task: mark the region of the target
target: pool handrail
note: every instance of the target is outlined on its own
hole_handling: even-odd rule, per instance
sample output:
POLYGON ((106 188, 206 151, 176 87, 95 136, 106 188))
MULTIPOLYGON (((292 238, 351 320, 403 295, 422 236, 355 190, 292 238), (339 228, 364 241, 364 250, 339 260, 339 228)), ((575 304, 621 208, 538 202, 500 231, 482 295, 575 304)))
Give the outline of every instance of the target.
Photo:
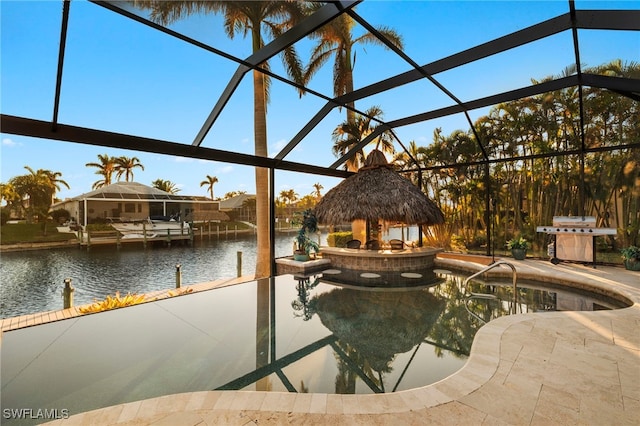
POLYGON ((513 294, 514 296, 513 310, 513 314, 517 313, 516 309, 517 305, 517 272, 515 267, 513 264, 506 261, 498 261, 487 266, 475 273, 465 279, 462 286, 466 290, 468 282, 473 279, 485 273, 494 268, 502 265, 506 265, 510 267, 512 271, 513 294))

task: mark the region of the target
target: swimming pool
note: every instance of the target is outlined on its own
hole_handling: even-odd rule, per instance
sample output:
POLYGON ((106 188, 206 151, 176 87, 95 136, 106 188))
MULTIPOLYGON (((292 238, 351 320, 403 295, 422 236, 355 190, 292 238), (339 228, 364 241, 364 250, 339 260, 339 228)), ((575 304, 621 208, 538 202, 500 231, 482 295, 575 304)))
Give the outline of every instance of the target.
MULTIPOLYGON (((202 390, 231 389, 326 393, 361 393, 391 392, 424 386, 447 377, 462 367, 466 361, 475 333, 486 319, 502 314, 512 301, 509 287, 498 282, 473 284, 474 294, 484 288, 496 297, 469 301, 469 289, 462 288, 463 275, 441 273, 432 281, 406 289, 349 287, 326 283, 324 274, 308 277, 281 276, 164 300, 94 315, 85 316, 5 333, 2 342, 2 408, 67 410, 71 415, 97 408, 168 394, 202 390)), ((564 309, 568 300, 578 300, 583 309, 606 309, 627 306, 622 303, 592 295, 577 294, 557 289, 545 293, 540 289, 527 290, 525 283, 520 283, 519 312, 564 309)))

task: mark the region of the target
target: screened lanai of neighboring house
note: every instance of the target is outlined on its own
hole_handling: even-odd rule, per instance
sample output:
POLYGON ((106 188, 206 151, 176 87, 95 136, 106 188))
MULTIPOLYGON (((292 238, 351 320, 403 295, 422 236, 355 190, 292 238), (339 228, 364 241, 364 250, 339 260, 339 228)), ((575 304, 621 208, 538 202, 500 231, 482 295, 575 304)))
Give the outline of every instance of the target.
MULTIPOLYGON (((486 237, 490 241, 490 211, 504 197, 516 200, 514 210, 524 210, 535 194, 509 193, 512 181, 502 178, 505 170, 540 159, 569 166, 578 176, 573 204, 567 205, 564 214, 590 214, 598 184, 591 166, 607 153, 621 153, 637 160, 640 147, 637 116, 640 97, 640 7, 637 2, 587 1, 500 2, 352 1, 319 2, 315 10, 287 27, 276 27, 276 38, 265 36, 262 47, 253 51, 248 38, 226 36, 221 15, 197 9, 178 15, 162 15, 161 5, 175 2, 131 1, 71 1, 3 5, 3 69, 23 67, 28 73, 2 73, 2 132, 4 136, 36 138, 64 150, 71 147, 98 146, 241 166, 245 172, 264 171, 268 209, 258 206, 258 214, 274 233, 273 208, 278 184, 309 175, 330 179, 333 185, 352 174, 343 166, 384 136, 403 163, 402 173, 420 184, 429 183, 429 176, 475 175, 474 188, 482 194, 482 205, 468 207, 482 210, 486 237), (334 92, 333 58, 311 79, 302 83, 288 74, 279 57, 292 46, 306 60, 318 40, 316 32, 340 20, 350 21, 353 37, 371 41, 345 54, 353 60, 353 88, 339 93, 334 92), (268 150, 256 152, 254 143, 236 143, 231 137, 241 129, 254 127, 254 83, 256 75, 269 76, 269 100, 265 123, 268 150), (376 128, 336 155, 332 135, 349 111, 372 122, 376 128), (512 122, 511 135, 496 134, 490 125, 499 120, 512 122), (570 93, 572 121, 562 122, 559 112, 570 93), (535 107, 545 112, 550 124, 536 122, 544 113, 534 117, 524 114, 535 107), (36 40, 27 30, 35 24, 44 29, 36 40), (402 47, 391 39, 389 28, 403 36, 402 47), (369 107, 377 105, 385 116, 369 116, 369 107), (562 143, 543 144, 553 133, 562 143), (416 147, 439 147, 420 155, 416 147), (457 151, 447 150, 448 142, 456 140, 457 151), (140 52, 154 53, 142 62, 140 52), (619 129, 613 138, 608 129, 619 129)), ((604 213, 618 227, 626 227, 614 213, 618 202, 609 200, 604 213)), ((539 180, 563 179, 544 171, 539 180)), ((189 168, 188 162, 175 164, 176 173, 189 168)), ((428 185, 422 189, 432 195, 441 188, 428 185)), ((537 170, 524 167, 529 176, 537 170)))
POLYGON ((228 216, 219 210, 219 202, 208 199, 204 197, 180 195, 173 194, 135 182, 117 182, 54 204, 51 209, 66 209, 77 224, 84 225, 92 223, 102 223, 114 220, 140 220, 152 217, 167 217, 179 221, 195 222, 228 220, 228 216))

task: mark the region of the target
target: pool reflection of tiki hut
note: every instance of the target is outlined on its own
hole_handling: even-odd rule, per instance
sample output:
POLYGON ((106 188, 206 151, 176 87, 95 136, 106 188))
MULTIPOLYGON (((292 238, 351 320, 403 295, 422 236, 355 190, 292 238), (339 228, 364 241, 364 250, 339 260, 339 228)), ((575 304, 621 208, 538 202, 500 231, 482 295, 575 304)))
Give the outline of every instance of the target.
POLYGON ((373 150, 367 157, 365 164, 357 173, 349 177, 328 192, 323 197, 314 209, 316 217, 320 223, 334 225, 352 222, 359 219, 376 224, 379 220, 399 222, 409 225, 431 225, 444 223, 444 215, 434 202, 427 197, 419 188, 393 170, 393 166, 388 163, 383 153, 378 150, 373 150))
MULTIPOLYGON (((377 225, 379 221, 401 222, 407 225, 436 225, 444 222, 444 215, 435 203, 407 179, 398 174, 388 162, 381 151, 373 150, 367 157, 365 164, 357 173, 349 177, 326 193, 313 210, 319 223, 330 225, 349 223, 358 220, 365 220, 369 224, 377 225)), ((430 267, 437 252, 443 250, 439 248, 417 248, 401 250, 407 246, 402 246, 399 254, 397 250, 379 250, 375 243, 369 244, 370 237, 369 226, 367 226, 366 247, 374 250, 362 250, 338 249, 331 247, 322 247, 323 256, 330 259, 333 267, 352 269, 365 269, 371 271, 380 271, 385 270, 406 272, 430 267), (385 258, 384 262, 379 261, 381 256, 385 258)))
POLYGON ((422 343, 427 337, 444 308, 445 303, 429 292, 424 290, 406 292, 384 291, 365 291, 346 288, 340 288, 312 298, 313 309, 325 327, 335 334, 341 343, 353 348, 375 371, 382 372, 390 370, 390 364, 397 354, 409 352, 413 348, 422 343))

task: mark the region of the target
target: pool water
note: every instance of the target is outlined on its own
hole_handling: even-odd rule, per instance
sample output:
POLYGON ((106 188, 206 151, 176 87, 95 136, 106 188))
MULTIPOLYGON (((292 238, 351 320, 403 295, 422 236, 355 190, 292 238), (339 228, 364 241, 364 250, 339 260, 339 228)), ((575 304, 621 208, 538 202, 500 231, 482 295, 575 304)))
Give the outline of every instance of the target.
MULTIPOLYGON (((453 274, 436 274, 436 278, 405 288, 356 287, 331 284, 326 281, 322 273, 308 277, 281 276, 37 326, 4 333, 1 350, 2 407, 67 410, 70 415, 102 407, 174 393, 221 389, 364 394, 399 391, 424 386, 440 380, 459 370, 466 362, 475 334, 485 321, 510 312, 513 302, 510 288, 499 283, 475 283, 472 289, 461 288, 464 276, 453 274), (468 299, 469 291, 492 293, 489 298, 468 299)), ((607 309, 621 307, 617 302, 590 295, 574 294, 557 290, 527 289, 521 284, 517 303, 519 312, 562 309, 563 303, 588 309, 607 309)))

